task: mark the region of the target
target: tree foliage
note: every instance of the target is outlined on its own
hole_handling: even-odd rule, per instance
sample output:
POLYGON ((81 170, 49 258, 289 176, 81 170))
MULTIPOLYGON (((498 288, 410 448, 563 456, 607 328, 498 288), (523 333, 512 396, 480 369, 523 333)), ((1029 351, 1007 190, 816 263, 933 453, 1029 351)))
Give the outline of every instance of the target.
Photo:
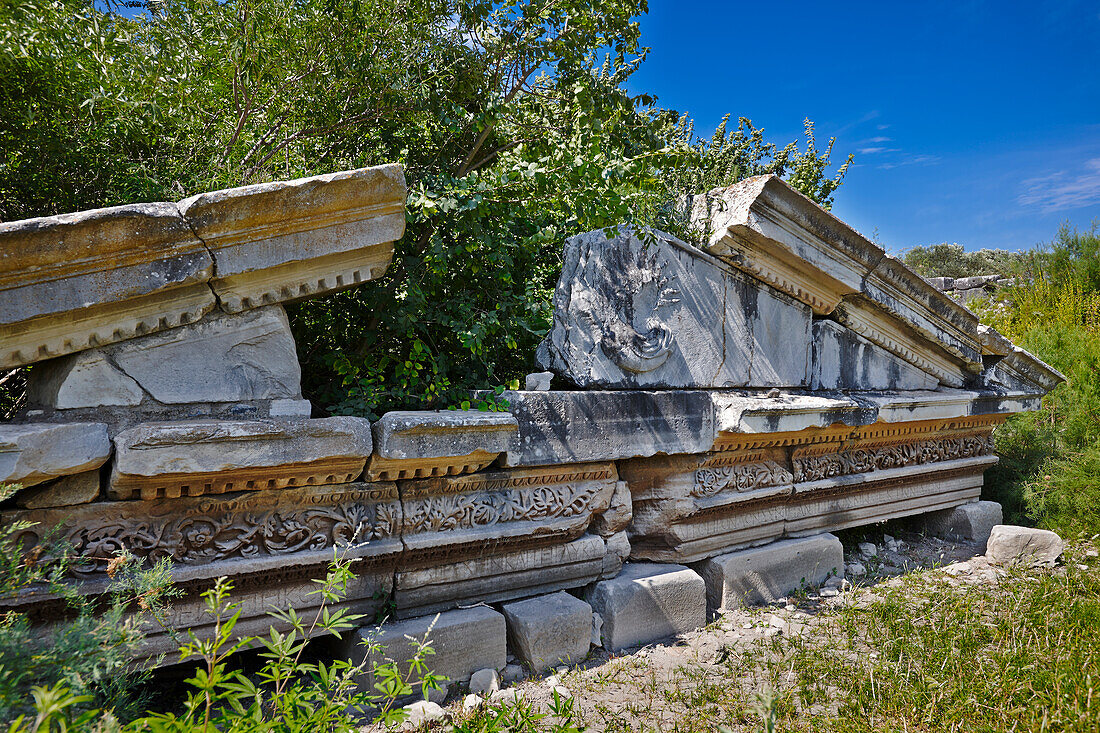
POLYGON ((439 407, 465 400, 470 388, 515 383, 531 366, 535 346, 549 326, 549 299, 560 265, 560 245, 567 235, 626 222, 676 227, 667 202, 682 194, 767 171, 786 176, 803 192, 827 206, 848 165, 829 175, 832 142, 819 152, 808 120, 804 150, 797 142, 779 148, 743 117, 731 133, 724 123, 709 142, 696 139, 689 119, 658 107, 652 96, 628 94, 623 84, 645 59, 637 19, 647 11, 647 0, 438 0, 161 0, 139 4, 141 13, 83 0, 14 0, 0 10, 0 218, 17 218, 133 201, 177 198, 203 190, 397 161, 404 166, 410 188, 407 229, 388 273, 378 281, 291 309, 309 397, 326 411, 374 416, 394 407, 439 407))

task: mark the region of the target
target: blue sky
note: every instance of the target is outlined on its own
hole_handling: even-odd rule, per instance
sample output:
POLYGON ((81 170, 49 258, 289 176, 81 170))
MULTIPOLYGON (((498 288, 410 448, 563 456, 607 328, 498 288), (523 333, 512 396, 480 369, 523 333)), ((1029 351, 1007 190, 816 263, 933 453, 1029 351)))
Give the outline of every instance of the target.
POLYGON ((875 3, 725 2, 718 0, 650 0, 650 14, 641 18, 644 44, 651 48, 648 60, 628 83, 631 91, 657 94, 661 106, 691 113, 699 134, 709 135, 725 113, 751 118, 773 142, 783 143, 800 136, 804 116, 816 122, 819 145, 837 136, 836 153, 855 153, 856 159, 836 197, 833 213, 895 253, 920 244, 958 242, 970 250, 986 247, 1020 249, 1051 240, 1063 221, 1084 229, 1100 217, 1100 2, 879 2, 875 3))

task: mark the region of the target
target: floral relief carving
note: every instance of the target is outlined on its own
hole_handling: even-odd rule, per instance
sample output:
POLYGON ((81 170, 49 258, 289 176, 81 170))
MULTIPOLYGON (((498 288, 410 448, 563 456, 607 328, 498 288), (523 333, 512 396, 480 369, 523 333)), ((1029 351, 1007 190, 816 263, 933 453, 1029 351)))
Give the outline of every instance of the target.
POLYGON ((698 469, 695 474, 695 482, 690 494, 698 499, 714 496, 728 489, 733 489, 739 492, 745 492, 760 488, 791 483, 794 477, 787 469, 773 461, 712 467, 698 469))
POLYGON ((831 454, 798 457, 792 461, 797 482, 813 481, 853 474, 988 455, 993 452, 992 436, 986 434, 928 440, 876 448, 859 448, 831 454))
POLYGON ((579 485, 567 484, 537 487, 531 490, 510 490, 470 494, 445 494, 426 497, 413 501, 406 501, 404 527, 406 532, 432 532, 486 526, 507 522, 573 517, 592 511, 592 499, 608 487, 604 483, 584 483, 579 485))

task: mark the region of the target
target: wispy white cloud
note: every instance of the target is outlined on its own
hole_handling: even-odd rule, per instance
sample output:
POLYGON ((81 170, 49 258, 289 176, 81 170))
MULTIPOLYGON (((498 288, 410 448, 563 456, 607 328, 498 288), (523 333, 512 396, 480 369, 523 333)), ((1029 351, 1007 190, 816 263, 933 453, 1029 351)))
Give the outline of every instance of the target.
POLYGON ((896 152, 900 152, 900 148, 889 148, 881 146, 874 146, 872 147, 867 147, 858 149, 858 152, 862 154, 876 154, 896 152))
POLYGON ((1088 159, 1084 164, 1084 169, 1073 173, 1062 170, 1047 175, 1021 180, 1022 191, 1017 198, 1018 203, 1024 206, 1036 207, 1046 213, 1078 208, 1092 204, 1100 204, 1100 157, 1088 159))

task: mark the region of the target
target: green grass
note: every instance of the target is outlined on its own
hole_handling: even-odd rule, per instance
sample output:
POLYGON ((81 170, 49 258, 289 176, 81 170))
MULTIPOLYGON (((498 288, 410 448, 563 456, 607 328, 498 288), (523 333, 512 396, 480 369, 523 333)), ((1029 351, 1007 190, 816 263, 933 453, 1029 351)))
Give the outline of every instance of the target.
POLYGON ((998 582, 955 583, 942 571, 929 571, 909 575, 896 584, 860 590, 862 602, 831 609, 806 634, 717 647, 718 652, 688 659, 675 670, 654 671, 637 657, 613 661, 574 692, 589 702, 583 720, 597 730, 696 733, 707 731, 832 731, 850 733, 869 731, 1100 731, 1100 560, 1085 555, 1086 544, 1069 548, 1065 566, 1054 570, 1014 569, 998 582))

